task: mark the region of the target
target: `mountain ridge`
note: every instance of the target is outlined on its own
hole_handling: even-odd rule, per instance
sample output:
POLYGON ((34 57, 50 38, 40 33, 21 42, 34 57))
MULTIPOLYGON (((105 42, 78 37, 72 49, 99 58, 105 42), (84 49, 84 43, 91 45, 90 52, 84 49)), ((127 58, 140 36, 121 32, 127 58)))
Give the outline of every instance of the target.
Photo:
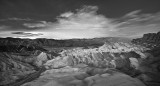
POLYGON ((133 39, 131 42, 135 44, 143 45, 144 46, 152 48, 159 47, 160 47, 160 43, 159 45, 160 41, 160 31, 156 33, 148 33, 144 34, 142 38, 133 39))

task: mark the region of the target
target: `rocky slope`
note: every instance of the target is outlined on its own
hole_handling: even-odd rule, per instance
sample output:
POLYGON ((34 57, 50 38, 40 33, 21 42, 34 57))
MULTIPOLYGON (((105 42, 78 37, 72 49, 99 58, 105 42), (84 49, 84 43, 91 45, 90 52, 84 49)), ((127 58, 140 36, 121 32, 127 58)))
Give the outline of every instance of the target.
MULTIPOLYGON (((102 41, 106 43, 102 46, 96 47, 90 47, 86 48, 82 47, 77 47, 68 49, 64 49, 55 54, 44 49, 39 46, 34 46, 33 41, 28 42, 30 43, 25 42, 21 44, 22 47, 16 45, 14 49, 6 45, 6 51, 0 52, 0 85, 9 86, 107 86, 129 86, 127 85, 134 86, 160 86, 160 63, 159 54, 160 50, 157 48, 151 49, 144 46, 133 44, 132 43, 114 42, 102 41), (13 49, 13 51, 9 49, 13 49), (12 52, 16 50, 16 52, 12 52)), ((19 41, 13 40, 15 44, 16 42, 20 43, 19 41)), ((61 41, 62 44, 67 42, 61 41)), ((9 43, 11 42, 6 42, 9 43)), ((89 46, 91 45, 86 45, 89 46)))
POLYGON ((4 85, 12 83, 31 73, 35 72, 35 71, 34 67, 29 64, 23 62, 19 60, 14 59, 13 57, 6 53, 0 53, 0 67, 1 65, 0 70, 0 75, 1 79, 0 81, 0 85, 4 85))
POLYGON ((158 33, 150 33, 144 34, 142 38, 133 39, 132 42, 133 43, 142 45, 148 47, 152 48, 159 47, 160 47, 160 32, 156 32, 158 33))
POLYGON ((44 66, 47 70, 43 72, 39 78, 34 81, 23 84, 22 86, 75 86, 114 86, 129 86, 127 85, 136 86, 145 86, 145 84, 149 86, 158 86, 160 77, 159 74, 159 61, 155 62, 155 61, 159 59, 158 57, 154 57, 151 53, 148 52, 150 49, 137 45, 123 43, 119 42, 120 43, 107 43, 102 46, 98 48, 87 49, 79 48, 72 49, 68 50, 65 50, 58 54, 60 54, 60 55, 53 59, 49 60, 45 63, 44 62, 44 66))
MULTIPOLYGON (((16 85, 18 84, 15 84, 21 82, 22 85, 26 80, 24 80, 28 77, 26 76, 30 76, 35 75, 32 77, 38 77, 40 73, 41 73, 43 69, 41 68, 43 64, 44 63, 48 60, 53 59, 54 56, 48 53, 43 52, 39 50, 36 50, 32 51, 25 51, 25 53, 23 52, 19 53, 11 52, 0 52, 0 85, 9 86, 19 86, 20 84, 16 85), (23 83, 21 81, 22 79, 23 83)), ((32 78, 28 80, 30 81, 32 79, 34 79, 35 78, 32 78)))
MULTIPOLYGON (((153 56, 149 56, 150 58, 150 60, 146 60, 146 63, 143 65, 152 65, 154 71, 156 68, 158 72, 159 70, 160 72, 160 67, 159 69, 160 65, 160 32, 156 32, 158 33, 150 33, 144 34, 142 38, 140 38, 132 40, 132 44, 133 43, 137 45, 141 45, 149 48, 151 49, 146 51, 146 52, 151 54, 153 56)), ((158 78, 160 75, 152 72, 153 73, 144 73, 148 75, 149 76, 143 75, 140 76, 142 77, 146 77, 142 79, 143 78, 139 78, 146 81, 150 81, 151 82, 147 84, 149 85, 158 86, 158 84, 156 84, 160 82, 160 81, 156 81, 157 83, 151 83, 155 81, 154 80, 158 80, 160 78, 158 78)))
MULTIPOLYGON (((144 54, 140 52, 147 50, 147 48, 137 46, 129 45, 131 44, 121 43, 111 43, 109 44, 107 43, 102 46, 98 48, 90 49, 74 48, 76 49, 65 50, 60 53, 60 56, 55 59, 49 61, 44 65, 49 65, 49 67, 53 68, 62 67, 60 66, 75 65, 81 63, 88 64, 86 65, 91 65, 95 67, 105 67, 109 66, 113 67, 114 65, 110 62, 114 59, 123 58, 129 58, 129 56, 131 57, 140 58, 139 54, 144 54)), ((144 58, 146 57, 141 57, 144 58)))
POLYGON ((82 72, 85 70, 80 68, 76 68, 64 67, 66 68, 61 68, 61 71, 56 71, 56 69, 49 73, 45 72, 36 80, 34 82, 30 82, 22 85, 23 86, 145 86, 145 84, 140 81, 141 80, 135 79, 125 74, 114 71, 112 71, 105 69, 92 69, 88 70, 92 72, 94 71, 95 75, 91 75, 85 72, 82 72))

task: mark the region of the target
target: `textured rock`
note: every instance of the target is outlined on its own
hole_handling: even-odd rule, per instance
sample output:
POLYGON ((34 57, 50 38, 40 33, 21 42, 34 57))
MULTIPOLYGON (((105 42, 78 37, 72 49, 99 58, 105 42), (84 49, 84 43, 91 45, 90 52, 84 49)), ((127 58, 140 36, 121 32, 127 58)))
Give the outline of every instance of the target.
POLYGON ((42 66, 43 62, 44 64, 48 59, 48 57, 46 53, 42 52, 35 58, 35 65, 39 67, 42 66))
POLYGON ((118 73, 114 73, 114 74, 104 77, 103 78, 98 75, 94 75, 96 76, 86 78, 85 81, 87 81, 88 85, 89 86, 145 86, 142 82, 137 79, 132 78, 129 76, 124 74, 118 73))
POLYGON ((158 47, 160 46, 159 42, 160 44, 160 32, 157 33, 150 33, 144 34, 142 38, 133 39, 132 42, 133 43, 143 45, 151 48, 158 47))
POLYGON ((26 75, 30 74, 34 72, 35 72, 34 67, 33 67, 30 65, 26 63, 24 63, 20 61, 18 61, 16 60, 7 53, 0 53, 0 85, 4 85, 9 84, 16 81, 16 80, 20 79, 26 75))
POLYGON ((44 64, 49 68, 49 67, 52 68, 67 66, 67 65, 71 66, 76 65, 82 63, 83 63, 90 66, 99 67, 106 67, 111 68, 115 67, 115 63, 114 65, 112 61, 115 61, 118 68, 118 66, 120 66, 122 67, 127 64, 128 65, 129 65, 129 61, 126 60, 131 57, 136 58, 141 58, 141 54, 140 56, 137 52, 141 53, 143 51, 147 50, 146 48, 138 46, 134 46, 130 44, 122 43, 114 43, 112 44, 105 44, 102 46, 98 48, 92 49, 83 49, 79 48, 67 50, 62 51, 60 54, 60 56, 55 59, 46 62, 48 63, 44 64), (119 65, 122 64, 124 65, 119 65), (69 62, 66 62, 67 61, 69 62))
POLYGON ((65 67, 57 69, 46 70, 43 74, 42 72, 42 75, 46 74, 59 73, 72 72, 78 72, 80 70, 77 68, 72 68, 68 66, 66 67, 65 67))
POLYGON ((134 44, 128 43, 118 42, 116 43, 105 43, 103 46, 99 47, 99 51, 108 52, 114 52, 112 53, 120 52, 124 52, 137 51, 144 51, 148 49, 142 46, 132 45, 134 44))
POLYGON ((137 58, 129 58, 131 65, 133 68, 138 69, 139 67, 139 63, 137 58))
POLYGON ((149 81, 153 81, 151 80, 153 79, 145 74, 142 74, 136 77, 137 78, 145 82, 149 81))
MULTIPOLYGON (((60 75, 61 76, 55 76, 53 75, 54 73, 52 75, 45 77, 38 78, 38 79, 32 82, 29 82, 21 86, 29 86, 27 85, 32 86, 145 86, 141 81, 135 78, 133 78, 125 74, 116 72, 112 72, 114 73, 109 73, 97 74, 90 76, 88 76, 88 75, 80 79, 74 78, 75 77, 80 76, 82 74, 83 77, 84 75, 84 73, 77 73, 79 74, 75 73, 74 74, 72 73, 68 73, 68 74, 64 76, 60 75)), ((42 76, 44 76, 48 75, 46 74, 44 75, 42 76)), ((56 75, 58 75, 57 73, 56 75)))
MULTIPOLYGON (((13 82, 21 77, 24 77, 20 75, 25 75, 30 74, 31 67, 24 63, 34 63, 34 65, 38 66, 38 68, 45 66, 47 70, 40 75, 40 77, 33 81, 27 83, 21 86, 73 86, 107 86, 130 86, 128 85, 135 86, 144 86, 144 84, 140 81, 131 77, 135 77, 139 74, 141 74, 140 78, 139 79, 146 82, 150 80, 156 80, 160 77, 158 76, 159 68, 158 64, 159 59, 154 57, 159 57, 159 50, 155 50, 152 52, 147 50, 149 49, 139 45, 135 45, 130 43, 126 43, 118 42, 114 43, 110 42, 106 42, 103 46, 95 48, 75 48, 63 50, 61 53, 61 50, 58 57, 52 58, 52 54, 48 55, 49 54, 43 52, 39 54, 39 51, 35 52, 31 52, 33 56, 31 57, 11 55, 15 57, 7 57, 7 59, 2 57, 0 57, 0 66, 2 66, 1 70, 4 72, 0 74, 3 77, 5 76, 5 80, 4 77, 3 79, 4 83, 8 83, 13 82), (115 72, 111 71, 110 69, 114 70, 115 72), (125 73, 129 75, 122 74, 125 73), (119 73, 119 72, 123 72, 124 73, 119 73), (31 59, 34 58, 34 60, 31 59), (34 56, 37 55, 39 56, 34 56), (18 62, 21 61, 23 62, 18 62), (79 65, 82 64, 84 65, 79 65), (143 75, 145 74, 146 76, 143 75), (156 77, 158 78, 153 78, 156 77)), ((36 41, 41 41, 39 44, 52 45, 53 42, 50 40, 39 40, 39 39, 36 41)), ((153 37, 149 38, 145 37, 145 39, 154 40, 158 40, 153 37)), ((64 45, 70 46, 70 42, 69 44, 64 42, 64 45)), ((37 75, 38 74, 33 74, 33 76, 37 75)), ((62 44, 58 44, 59 47, 62 44)), ((31 78, 33 77, 29 77, 29 81, 31 78)), ((57 45, 57 43, 54 44, 57 45)), ((81 44, 84 45, 86 44, 81 44)))
POLYGON ((72 65, 73 63, 72 58, 67 56, 63 57, 58 57, 55 59, 50 60, 48 61, 44 64, 46 68, 59 68, 72 65))
POLYGON ((129 68, 130 67, 130 63, 128 59, 117 59, 115 60, 114 61, 114 62, 116 66, 116 68, 120 69, 123 68, 129 68))

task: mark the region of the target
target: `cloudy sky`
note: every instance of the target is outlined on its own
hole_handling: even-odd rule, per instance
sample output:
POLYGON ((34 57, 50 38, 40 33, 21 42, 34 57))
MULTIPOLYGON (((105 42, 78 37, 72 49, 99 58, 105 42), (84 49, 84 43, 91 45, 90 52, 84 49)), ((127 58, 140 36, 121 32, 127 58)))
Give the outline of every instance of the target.
POLYGON ((106 37, 127 37, 132 38, 141 37, 143 34, 148 33, 156 32, 160 31, 160 0, 0 0, 0 37, 8 37, 31 38, 47 38, 60 39, 83 38, 106 37))

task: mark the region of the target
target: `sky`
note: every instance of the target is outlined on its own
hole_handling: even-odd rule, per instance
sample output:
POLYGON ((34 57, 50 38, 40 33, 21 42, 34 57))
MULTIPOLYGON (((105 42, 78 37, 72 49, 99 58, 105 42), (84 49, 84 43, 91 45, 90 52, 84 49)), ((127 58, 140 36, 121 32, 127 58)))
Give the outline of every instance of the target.
POLYGON ((152 33, 160 31, 160 0, 0 0, 0 37, 30 38, 32 39, 39 38, 58 39, 62 39, 85 38, 108 37, 122 37, 135 38, 142 37, 146 33, 152 33))

